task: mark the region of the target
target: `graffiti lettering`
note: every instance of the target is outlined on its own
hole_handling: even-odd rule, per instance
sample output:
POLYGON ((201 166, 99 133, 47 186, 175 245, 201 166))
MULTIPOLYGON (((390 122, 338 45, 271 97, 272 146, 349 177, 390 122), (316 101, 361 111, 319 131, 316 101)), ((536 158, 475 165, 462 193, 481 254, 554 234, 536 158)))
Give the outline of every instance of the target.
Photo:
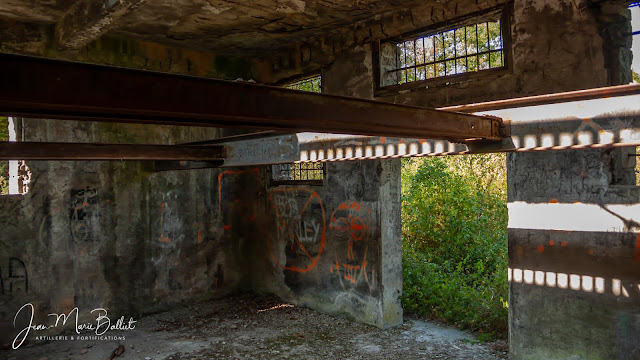
POLYGON ((313 190, 302 188, 273 189, 268 195, 268 200, 275 213, 275 224, 278 238, 286 240, 285 247, 286 264, 281 264, 280 257, 280 249, 275 248, 276 243, 267 235, 267 244, 271 256, 278 266, 286 270, 298 272, 307 272, 316 266, 325 244, 326 222, 324 207, 320 196, 313 190))
POLYGON ((295 232, 297 237, 302 243, 311 244, 315 243, 318 236, 320 232, 320 224, 314 218, 309 220, 303 220, 299 221, 296 227, 296 231, 295 232))
POLYGON ((3 269, 0 265, 0 289, 2 294, 23 293, 28 293, 28 278, 26 266, 22 260, 13 257, 8 259, 7 266, 3 269))

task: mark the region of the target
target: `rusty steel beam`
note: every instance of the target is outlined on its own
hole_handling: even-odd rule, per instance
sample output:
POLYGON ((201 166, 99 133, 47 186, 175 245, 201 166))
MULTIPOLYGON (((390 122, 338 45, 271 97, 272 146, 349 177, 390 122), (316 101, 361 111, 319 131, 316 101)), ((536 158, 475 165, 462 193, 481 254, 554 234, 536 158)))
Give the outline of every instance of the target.
POLYGON ((640 84, 623 85, 556 93, 493 101, 471 104, 452 106, 437 108, 440 110, 453 111, 466 113, 470 113, 513 108, 534 106, 561 103, 572 101, 579 101, 640 94, 640 84))
POLYGON ((242 127, 291 131, 311 131, 367 135, 447 139, 459 141, 467 139, 481 139, 498 140, 502 138, 501 119, 345 97, 310 93, 243 82, 234 82, 77 63, 5 54, 0 54, 0 113, 13 116, 195 126, 242 127))
POLYGON ((224 150, 222 146, 199 146, 177 145, 149 145, 127 144, 102 144, 68 143, 17 142, 0 142, 0 160, 176 160, 185 161, 189 160, 221 162, 224 158, 224 150))

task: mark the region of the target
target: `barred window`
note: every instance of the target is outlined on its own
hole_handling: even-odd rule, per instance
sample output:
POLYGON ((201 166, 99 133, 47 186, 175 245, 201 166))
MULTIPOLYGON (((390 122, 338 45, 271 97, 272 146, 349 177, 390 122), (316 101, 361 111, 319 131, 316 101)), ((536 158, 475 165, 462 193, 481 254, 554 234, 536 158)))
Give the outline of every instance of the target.
POLYGON ((325 163, 321 162, 315 163, 304 163, 280 164, 272 165, 272 183, 277 184, 311 184, 322 185, 325 177, 325 163))
MULTIPOLYGON (((322 185, 324 182, 326 168, 325 163, 291 163, 287 164, 278 164, 272 165, 272 184, 276 185, 293 184, 322 185)), ((320 93, 322 92, 322 82, 321 75, 315 75, 281 85, 283 87, 296 90, 320 93)))
POLYGON ((322 81, 320 75, 313 76, 283 85, 283 87, 290 89, 305 91, 319 93, 321 93, 322 85, 322 81))
POLYGON ((474 72, 505 67, 505 49, 503 31, 504 26, 501 16, 502 11, 496 11, 468 25, 462 25, 442 31, 434 32, 394 42, 388 42, 380 44, 380 86, 386 86, 397 85, 474 72))

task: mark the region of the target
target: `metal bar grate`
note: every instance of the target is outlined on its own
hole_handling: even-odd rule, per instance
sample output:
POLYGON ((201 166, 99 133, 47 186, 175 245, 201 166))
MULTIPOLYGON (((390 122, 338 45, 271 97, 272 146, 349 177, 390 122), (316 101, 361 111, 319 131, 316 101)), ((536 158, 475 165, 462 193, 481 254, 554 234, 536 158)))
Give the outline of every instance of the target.
POLYGON ((503 32, 500 20, 478 23, 407 40, 396 43, 396 67, 386 71, 393 78, 398 79, 397 84, 401 84, 416 81, 490 69, 501 68, 505 66, 503 32), (433 68, 433 72, 426 70, 433 68), (421 43, 422 49, 417 45, 421 43), (407 44, 414 44, 408 47, 407 44))
POLYGON ((321 162, 311 162, 307 163, 300 163, 278 164, 272 166, 272 179, 274 183, 291 183, 295 182, 304 183, 310 183, 323 182, 325 175, 325 163, 321 162))
POLYGON ((317 93, 321 93, 322 86, 321 75, 310 77, 284 85, 282 86, 285 88, 303 91, 313 92, 317 93))

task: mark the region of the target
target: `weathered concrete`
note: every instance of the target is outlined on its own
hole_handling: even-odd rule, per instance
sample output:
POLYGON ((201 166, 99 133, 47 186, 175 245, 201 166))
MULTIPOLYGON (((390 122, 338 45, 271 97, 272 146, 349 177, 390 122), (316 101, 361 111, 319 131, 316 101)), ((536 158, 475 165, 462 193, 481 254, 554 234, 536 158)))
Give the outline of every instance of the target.
MULTIPOLYGON (((628 31, 628 11, 624 3, 616 2, 595 3, 585 0, 574 2, 557 2, 516 0, 510 7, 511 41, 512 46, 507 55, 512 58, 511 68, 489 76, 478 76, 470 79, 437 81, 428 87, 395 93, 377 93, 379 100, 433 107, 461 104, 627 83, 630 81, 628 36, 621 35, 628 31)), ((333 66, 340 66, 341 59, 350 59, 371 69, 370 42, 396 37, 444 22, 507 4, 502 1, 458 1, 418 6, 412 9, 393 13, 374 21, 364 21, 349 27, 334 31, 320 38, 308 40, 305 44, 291 49, 287 55, 275 55, 270 58, 273 68, 256 75, 264 81, 273 82, 298 74, 311 73, 321 68, 331 72, 333 66), (301 50, 311 48, 309 60, 296 63, 284 63, 281 57, 302 58, 301 50), (361 55, 363 47, 367 49, 365 55, 361 55)), ((373 79, 360 78, 362 73, 354 72, 349 80, 359 79, 359 86, 373 88, 373 79)), ((350 64, 355 68, 359 65, 350 64)))
MULTIPOLYGON (((73 307, 106 306, 117 314, 153 311, 238 290, 272 292, 291 301, 381 326, 400 323, 399 169, 395 160, 329 164, 326 185, 316 188, 297 186, 271 187, 265 167, 148 174, 141 163, 32 162, 33 188, 27 196, 0 198, 0 222, 7 230, 0 235, 3 286, 1 318, 8 321, 19 304, 33 300, 40 317, 47 312, 67 312, 73 307)), ((225 78, 253 78, 269 84, 307 73, 323 72, 324 92, 426 106, 441 106, 625 83, 629 77, 628 12, 622 2, 515 0, 511 11, 511 66, 497 75, 448 82, 404 93, 381 93, 374 84, 372 42, 395 37, 500 5, 505 1, 460 1, 416 3, 336 2, 258 2, 247 5, 228 2, 182 1, 178 11, 161 2, 151 2, 95 33, 87 32, 90 38, 112 31, 75 52, 58 52, 53 41, 55 26, 76 1, 36 2, 29 9, 13 0, 0 6, 1 51, 12 51, 130 67, 225 78), (252 61, 202 51, 186 50, 182 46, 262 55, 252 61), (369 17, 374 6, 379 16, 369 17)), ((511 276, 510 317, 511 350, 515 358, 637 358, 640 317, 638 306, 638 190, 621 151, 586 150, 509 156, 509 197, 512 220, 509 236, 511 276)), ((34 121, 29 140, 175 143, 214 137, 219 133, 157 127, 151 132, 142 127, 34 121)), ((79 34, 89 29, 80 23, 79 34)))
MULTIPOLYGON (((511 227, 509 233, 511 278, 510 309, 510 344, 513 357, 517 359, 597 359, 607 358, 632 359, 638 357, 640 316, 637 299, 640 294, 637 258, 640 191, 636 183, 624 149, 510 155, 508 166, 511 227), (570 228, 552 228, 558 223, 563 223, 570 228), (553 281, 554 286, 547 285, 547 275, 553 281), (560 287, 559 280, 568 282, 560 287), (527 226, 527 222, 539 224, 527 226)), ((551 2, 515 0, 511 17, 512 67, 497 75, 452 82, 408 92, 376 97, 382 100, 434 107, 626 83, 628 79, 629 43, 620 34, 628 31, 628 14, 625 4, 617 2, 551 2)), ((286 66, 278 58, 272 59, 273 67, 263 78, 270 82, 323 67, 325 89, 335 89, 346 83, 343 93, 368 97, 374 93, 370 42, 408 32, 496 5, 483 2, 466 6, 450 2, 446 4, 429 4, 431 17, 413 13, 397 13, 391 21, 364 22, 332 37, 309 42, 311 56, 307 62, 286 66), (344 79, 335 84, 331 74, 342 74, 344 79)), ((296 56, 297 47, 290 52, 296 56)))
POLYGON ((402 323, 402 311, 399 298, 402 290, 402 279, 400 249, 399 187, 400 160, 376 161, 352 163, 328 163, 326 186, 275 186, 268 190, 267 209, 274 218, 267 223, 266 241, 273 269, 259 277, 258 288, 276 293, 290 301, 326 312, 339 315, 381 327, 387 327, 402 323))
POLYGON ((611 165, 615 152, 626 152, 618 149, 612 151, 590 150, 577 150, 554 153, 510 154, 508 158, 509 207, 510 225, 509 231, 510 295, 510 353, 517 359, 635 359, 640 356, 640 341, 637 335, 640 331, 640 266, 638 258, 640 249, 640 187, 635 186, 635 178, 631 184, 613 184, 614 179, 632 179, 622 173, 633 173, 633 163, 621 168, 611 165))
MULTIPOLYGON (((32 173, 30 191, 25 196, 0 196, 0 222, 5 230, 0 235, 0 267, 2 275, 1 317, 3 330, 0 342, 4 345, 16 332, 10 321, 24 303, 32 303, 35 307, 37 321, 44 321, 48 312, 67 313, 76 306, 86 315, 92 308, 103 307, 120 315, 147 313, 165 309, 175 305, 224 295, 248 284, 249 274, 236 264, 235 244, 241 244, 246 235, 242 229, 231 235, 225 233, 226 218, 239 218, 220 212, 221 195, 227 196, 240 191, 237 184, 218 181, 223 171, 210 169, 176 172, 148 173, 143 162, 117 162, 29 161, 28 165, 32 173)), ((118 142, 168 144, 209 139, 217 135, 217 129, 136 126, 26 119, 24 132, 26 141, 118 142)))
MULTIPOLYGON (((33 0, 27 3, 16 0, 8 0, 0 4, 0 21, 47 24, 55 28, 57 48, 78 49, 106 34, 155 42, 178 47, 229 53, 261 55, 279 48, 301 43, 319 34, 339 29, 353 23, 401 9, 411 8, 424 3, 416 0, 394 1, 363 0, 355 2, 347 0, 324 1, 316 0, 265 0, 246 2, 219 0, 214 1, 196 0, 162 1, 133 0, 121 1, 72 0, 56 1, 33 0)), ((299 59, 287 58, 286 63, 297 63, 299 59)))
POLYGON ((233 358, 244 358, 258 360, 285 359, 305 359, 312 360, 366 358, 392 360, 455 359, 493 360, 508 359, 505 341, 479 342, 474 335, 439 323, 410 318, 401 326, 388 329, 381 329, 324 314, 285 302, 272 296, 257 296, 253 293, 217 299, 140 318, 136 317, 136 330, 110 331, 109 334, 127 338, 124 340, 95 340, 53 341, 24 345, 17 350, 0 350, 0 357, 4 360, 58 359, 75 360, 104 360, 121 344, 125 346, 125 352, 118 359, 179 359, 202 360, 233 358))

